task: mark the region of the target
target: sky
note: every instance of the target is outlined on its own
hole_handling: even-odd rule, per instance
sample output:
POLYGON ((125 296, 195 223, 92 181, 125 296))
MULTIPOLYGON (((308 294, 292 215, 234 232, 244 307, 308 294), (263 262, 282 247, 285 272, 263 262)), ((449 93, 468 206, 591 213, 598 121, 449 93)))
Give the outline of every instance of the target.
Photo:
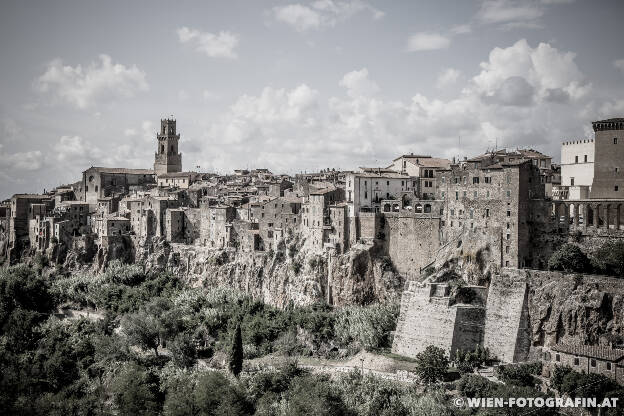
POLYGON ((92 166, 152 168, 160 119, 173 116, 177 121, 184 170, 226 173, 238 168, 268 168, 277 173, 311 172, 324 168, 355 169, 361 166, 387 166, 394 157, 410 152, 448 158, 473 156, 494 148, 535 148, 559 159, 561 141, 592 137, 591 121, 624 115, 624 2, 616 0, 528 0, 422 1, 339 0, 287 1, 239 0, 217 1, 26 1, 2 0, 0 32, 0 201, 16 193, 38 192, 80 180, 82 171, 92 166))

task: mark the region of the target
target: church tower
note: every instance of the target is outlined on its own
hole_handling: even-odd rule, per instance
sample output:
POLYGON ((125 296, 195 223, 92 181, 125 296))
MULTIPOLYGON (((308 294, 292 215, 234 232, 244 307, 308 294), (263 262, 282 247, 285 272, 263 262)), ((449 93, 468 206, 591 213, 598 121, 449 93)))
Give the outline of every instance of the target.
POLYGON ((157 134, 157 149, 155 156, 154 171, 157 176, 164 173, 176 173, 182 171, 182 155, 178 151, 178 143, 180 135, 176 133, 176 119, 161 119, 161 129, 159 134, 157 134))

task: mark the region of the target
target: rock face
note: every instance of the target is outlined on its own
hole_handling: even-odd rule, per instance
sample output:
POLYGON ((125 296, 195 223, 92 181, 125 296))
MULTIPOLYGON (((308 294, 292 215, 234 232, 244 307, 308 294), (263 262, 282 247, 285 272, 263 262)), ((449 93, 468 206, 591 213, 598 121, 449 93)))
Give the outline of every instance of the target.
POLYGON ((560 272, 530 271, 519 270, 518 273, 525 273, 529 286, 528 301, 531 326, 531 342, 534 347, 553 344, 559 342, 598 344, 607 345, 611 342, 621 342, 624 338, 624 280, 610 277, 590 275, 566 274, 560 272))
POLYGON ((266 303, 280 307, 291 305, 306 305, 323 301, 336 306, 352 304, 367 304, 375 301, 398 300, 404 283, 404 279, 395 272, 387 258, 377 256, 375 247, 357 246, 344 255, 315 254, 306 250, 302 241, 292 241, 277 252, 246 252, 233 250, 215 250, 204 247, 158 242, 148 248, 138 250, 136 260, 145 262, 147 269, 168 270, 182 277, 193 285, 200 287, 227 286, 241 290, 266 303))

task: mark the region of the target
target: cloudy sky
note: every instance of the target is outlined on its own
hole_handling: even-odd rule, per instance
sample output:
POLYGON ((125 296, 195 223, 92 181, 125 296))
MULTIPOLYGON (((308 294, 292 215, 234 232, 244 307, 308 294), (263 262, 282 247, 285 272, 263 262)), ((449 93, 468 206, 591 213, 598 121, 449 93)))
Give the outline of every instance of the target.
POLYGON ((565 139, 591 136, 591 120, 624 115, 624 2, 616 0, 563 0, 389 1, 371 0, 259 1, 22 1, 4 0, 0 20, 0 200, 18 192, 36 192, 80 179, 80 172, 91 166, 152 167, 159 118, 172 115, 177 119, 185 170, 228 172, 235 168, 267 167, 276 172, 298 172, 330 167, 345 169, 384 165, 399 154, 410 152, 448 157, 474 155, 494 146, 511 148, 531 146, 559 158, 559 143, 565 139))

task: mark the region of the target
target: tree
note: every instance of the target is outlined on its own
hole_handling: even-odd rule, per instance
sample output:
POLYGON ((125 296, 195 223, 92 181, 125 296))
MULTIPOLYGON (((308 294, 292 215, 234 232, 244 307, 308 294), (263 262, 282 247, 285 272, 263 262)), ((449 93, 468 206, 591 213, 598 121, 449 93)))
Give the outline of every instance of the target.
POLYGON ((593 255, 593 265, 599 272, 624 278, 624 242, 622 241, 614 242, 616 241, 609 241, 602 245, 593 255))
POLYGON ((428 345, 425 350, 416 355, 416 367, 415 371, 422 381, 428 384, 443 379, 447 369, 449 361, 444 352, 441 348, 432 345, 428 345))
POLYGON ((230 357, 229 367, 231 372, 237 377, 242 370, 243 362, 243 349, 241 329, 240 323, 238 323, 233 336, 230 357))
POLYGON ((140 312, 128 315, 123 318, 122 323, 123 332, 125 333, 130 343, 147 350, 154 350, 156 356, 158 356, 158 347, 160 344, 160 334, 161 330, 159 321, 155 317, 144 312, 140 312))
POLYGON ((548 266, 549 270, 559 270, 567 272, 585 272, 590 270, 590 261, 586 254, 582 252, 578 246, 573 244, 567 243, 562 246, 552 254, 548 261, 548 266))
POLYGON ((159 412, 158 393, 158 385, 157 381, 153 375, 145 371, 139 366, 135 364, 127 364, 114 379, 111 386, 112 393, 120 415, 157 415, 159 412))
POLYGON ((172 342, 167 344, 168 347, 171 352, 173 361, 177 366, 185 368, 191 367, 195 364, 197 355, 194 341, 191 336, 185 333, 178 334, 172 342))

